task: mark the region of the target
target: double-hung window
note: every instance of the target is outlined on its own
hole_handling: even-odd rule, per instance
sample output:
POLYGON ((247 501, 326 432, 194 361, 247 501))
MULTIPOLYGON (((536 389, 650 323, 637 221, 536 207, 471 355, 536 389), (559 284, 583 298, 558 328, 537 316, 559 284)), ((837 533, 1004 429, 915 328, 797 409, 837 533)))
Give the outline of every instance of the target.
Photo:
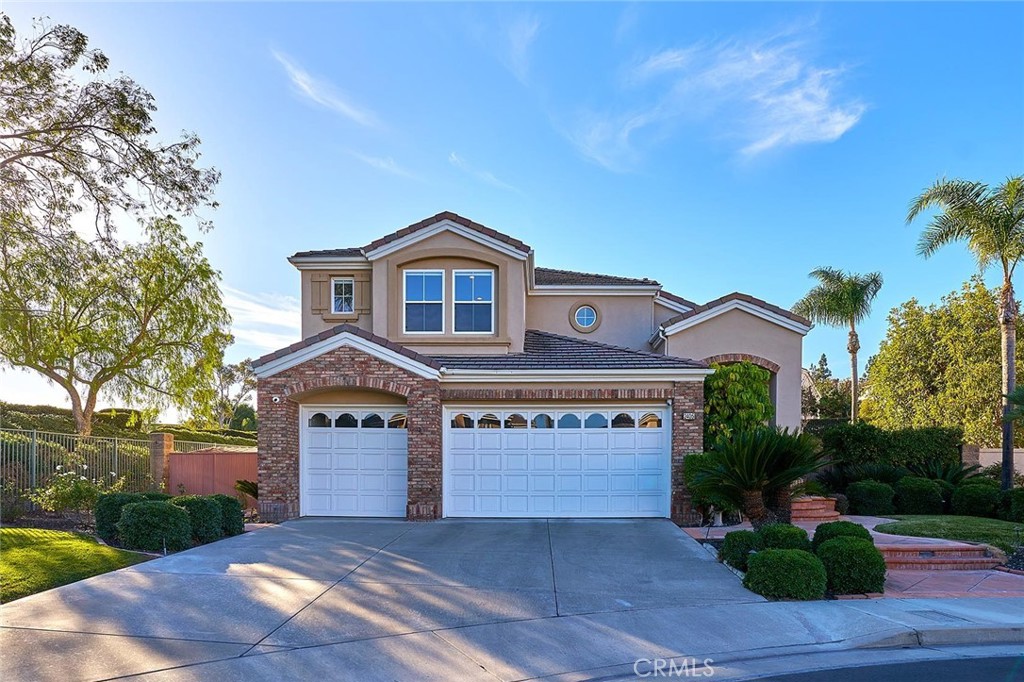
POLYGON ((454 331, 458 333, 492 333, 494 326, 493 310, 494 288, 494 272, 487 270, 474 270, 458 271, 454 273, 454 331))
POLYGON ((333 314, 346 314, 354 312, 354 278, 333 278, 331 281, 331 310, 333 314))
POLYGON ((444 333, 444 271, 404 271, 404 332, 409 333, 444 333))

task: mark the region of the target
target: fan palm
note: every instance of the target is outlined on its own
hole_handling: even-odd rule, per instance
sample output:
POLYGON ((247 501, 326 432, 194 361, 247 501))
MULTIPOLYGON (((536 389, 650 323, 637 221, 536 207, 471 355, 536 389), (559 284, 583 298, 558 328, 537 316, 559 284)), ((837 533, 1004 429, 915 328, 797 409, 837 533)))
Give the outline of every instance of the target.
POLYGON ((927 258, 943 246, 955 242, 965 242, 982 272, 996 262, 1001 267, 1002 275, 998 312, 1002 343, 1002 485, 1005 490, 1012 487, 1013 465, 1013 425, 1010 402, 1007 396, 1015 391, 1015 340, 1018 309, 1012 281, 1015 268, 1024 255, 1024 176, 1009 177, 999 186, 992 188, 983 183, 958 179, 938 181, 912 201, 907 216, 908 225, 923 211, 932 208, 939 209, 921 235, 918 244, 918 253, 927 258))
POLYGON ((851 359, 851 396, 850 423, 856 422, 858 417, 859 376, 857 355, 860 348, 859 339, 856 328, 870 313, 872 303, 883 284, 882 274, 875 272, 866 274, 848 273, 830 267, 820 267, 809 274, 819 281, 793 308, 794 312, 812 320, 829 326, 849 328, 847 349, 851 359))

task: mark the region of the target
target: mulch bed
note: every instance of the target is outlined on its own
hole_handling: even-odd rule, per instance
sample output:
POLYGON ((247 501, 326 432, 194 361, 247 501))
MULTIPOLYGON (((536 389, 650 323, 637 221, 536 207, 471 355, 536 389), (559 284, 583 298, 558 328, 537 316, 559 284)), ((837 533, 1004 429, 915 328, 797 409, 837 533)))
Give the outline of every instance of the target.
POLYGON ((83 532, 90 533, 94 531, 94 526, 91 520, 79 518, 68 517, 58 513, 35 510, 3 525, 13 527, 21 527, 74 532, 83 532))

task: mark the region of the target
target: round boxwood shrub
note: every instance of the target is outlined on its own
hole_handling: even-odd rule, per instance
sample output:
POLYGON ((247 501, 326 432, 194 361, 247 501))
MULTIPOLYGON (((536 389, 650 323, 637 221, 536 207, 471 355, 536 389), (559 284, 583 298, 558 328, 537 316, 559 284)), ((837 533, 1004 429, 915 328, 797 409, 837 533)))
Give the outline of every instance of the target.
POLYGON ((956 515, 983 517, 989 517, 994 515, 999 498, 1000 490, 986 485, 968 484, 959 486, 953 494, 952 503, 952 512, 956 515))
POLYGON ((900 513, 914 515, 934 515, 941 514, 943 509, 943 499, 939 485, 933 481, 925 478, 913 476, 908 476, 901 479, 896 485, 896 506, 900 513))
POLYGON ((780 524, 764 525, 758 532, 766 549, 795 549, 809 551, 811 547, 807 532, 803 529, 789 524, 780 524))
POLYGON ((145 492, 140 494, 147 500, 152 501, 169 501, 174 497, 171 495, 166 493, 160 492, 145 492))
POLYGON ((758 594, 773 599, 815 600, 824 597, 827 582, 827 577, 824 565, 818 557, 806 551, 791 549, 766 549, 751 556, 743 583, 746 588, 758 594))
POLYGON ((137 503, 146 500, 142 495, 131 493, 116 492, 102 494, 98 496, 94 510, 96 530, 97 535, 106 542, 111 543, 118 540, 116 523, 120 520, 123 507, 129 504, 137 503))
POLYGON ((228 537, 238 535, 244 533, 244 517, 241 503, 237 498, 222 494, 215 494, 208 496, 217 502, 221 508, 222 518, 222 527, 223 535, 228 537))
POLYGON ((992 488, 997 490, 1001 489, 1001 485, 999 481, 985 476, 975 476, 966 479, 961 482, 959 487, 968 486, 983 486, 992 488))
POLYGON ((183 495, 172 498, 170 503, 187 511, 192 530, 192 538, 196 544, 204 544, 215 541, 223 537, 223 525, 221 508, 217 501, 207 496, 193 495, 183 495))
POLYGON ((117 524, 118 536, 123 546, 130 549, 146 551, 178 551, 186 549, 191 546, 192 531, 188 514, 185 510, 168 502, 156 501, 143 501, 130 504, 123 507, 120 520, 117 524))
POLYGON ((817 548, 817 555, 824 566, 827 577, 827 585, 830 592, 835 595, 873 593, 880 593, 884 591, 886 566, 883 555, 870 541, 855 537, 846 536, 834 538, 823 543, 817 548))
POLYGON ((722 561, 741 571, 746 571, 748 567, 748 560, 752 552, 756 552, 764 548, 761 536, 750 530, 731 531, 726 534, 718 556, 722 561))
POLYGON ((812 547, 815 552, 824 543, 838 537, 854 537, 867 540, 873 543, 873 539, 868 529, 861 525, 847 521, 837 521, 820 524, 816 527, 812 542, 812 547))
POLYGON ((856 515, 879 516, 892 515, 894 511, 893 499, 895 494, 893 488, 887 484, 871 480, 863 480, 849 485, 846 494, 849 501, 851 513, 856 515))

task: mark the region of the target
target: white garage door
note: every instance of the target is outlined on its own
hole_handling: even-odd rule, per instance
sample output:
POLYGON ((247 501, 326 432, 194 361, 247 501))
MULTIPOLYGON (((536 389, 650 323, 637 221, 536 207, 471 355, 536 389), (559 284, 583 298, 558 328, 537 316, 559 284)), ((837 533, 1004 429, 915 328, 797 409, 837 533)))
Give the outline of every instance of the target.
POLYGON ((448 517, 668 517, 670 509, 670 441, 668 411, 664 405, 653 407, 593 407, 589 408, 501 407, 445 408, 444 511, 448 517))
POLYGON ((301 473, 300 514, 310 516, 375 516, 404 517, 406 513, 407 491, 407 456, 408 442, 405 411, 394 407, 374 406, 358 407, 317 406, 303 408, 301 415, 300 467, 301 473))

